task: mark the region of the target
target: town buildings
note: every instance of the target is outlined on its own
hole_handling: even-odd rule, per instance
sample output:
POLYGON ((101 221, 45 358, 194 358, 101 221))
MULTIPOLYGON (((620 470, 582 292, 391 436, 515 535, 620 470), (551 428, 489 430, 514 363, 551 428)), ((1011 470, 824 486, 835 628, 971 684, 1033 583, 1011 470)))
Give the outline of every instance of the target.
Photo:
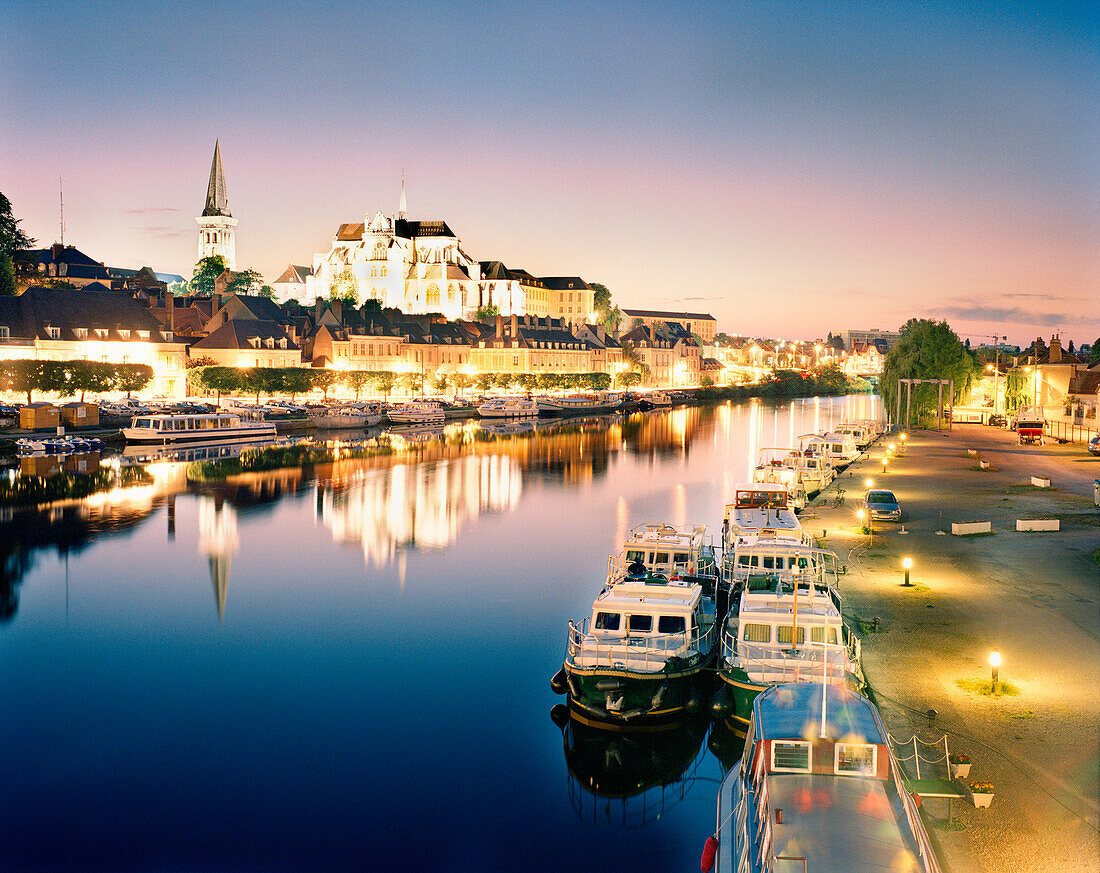
POLYGON ((697 313, 632 309, 623 309, 626 329, 632 329, 640 324, 649 328, 665 323, 676 323, 687 332, 698 336, 706 344, 712 344, 717 334, 717 323, 714 317, 705 313, 697 313))

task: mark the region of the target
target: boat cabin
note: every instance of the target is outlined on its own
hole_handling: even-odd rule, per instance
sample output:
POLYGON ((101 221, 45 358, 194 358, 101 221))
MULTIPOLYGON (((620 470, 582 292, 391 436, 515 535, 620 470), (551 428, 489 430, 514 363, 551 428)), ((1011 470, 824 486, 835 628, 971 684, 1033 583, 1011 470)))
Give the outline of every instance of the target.
POLYGON ((768 530, 801 540, 804 536, 801 526, 794 512, 787 487, 778 483, 755 483, 736 487, 734 502, 726 505, 723 532, 723 551, 729 551, 740 538, 750 535, 758 535, 768 530))
POLYGON ((646 523, 631 530, 618 557, 613 556, 609 562, 608 584, 617 584, 628 575, 630 566, 640 562, 649 573, 659 574, 669 578, 690 575, 716 576, 717 572, 713 548, 705 525, 691 524, 679 528, 665 523, 646 523))
POLYGON ((834 463, 850 463, 859 457, 860 451, 857 447, 854 437, 848 433, 834 433, 825 434, 825 456, 834 463))
POLYGON ((132 427, 149 429, 154 431, 173 432, 215 430, 240 427, 242 415, 234 414, 184 415, 163 415, 137 416, 132 419, 132 427))
POLYGON ((820 582, 831 580, 834 584, 838 574, 836 554, 831 551, 772 538, 753 537, 740 540, 725 557, 724 570, 727 583, 746 583, 747 588, 772 587, 777 579, 813 579, 820 582))

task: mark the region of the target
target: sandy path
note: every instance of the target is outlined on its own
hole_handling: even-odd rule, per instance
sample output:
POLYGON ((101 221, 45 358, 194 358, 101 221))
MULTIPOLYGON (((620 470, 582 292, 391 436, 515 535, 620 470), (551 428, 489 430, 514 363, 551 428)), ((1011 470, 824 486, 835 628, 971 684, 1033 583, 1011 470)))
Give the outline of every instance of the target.
MULTIPOLYGON (((951 436, 912 433, 905 455, 892 462, 885 477, 878 462, 884 440, 839 480, 849 494, 845 505, 804 515, 804 525, 816 535, 828 529, 827 545, 849 561, 849 574, 842 583, 847 615, 881 619, 882 632, 863 635, 865 668, 892 734, 948 735, 952 750, 968 752, 974 760, 971 778, 994 782, 996 795, 990 810, 974 810, 966 800, 954 804, 965 830, 934 830, 953 872, 1045 870, 1052 864, 1100 871, 1100 567, 1091 555, 1100 548, 1100 511, 1092 506, 1092 481, 1100 476, 1100 459, 1084 456, 1082 446, 1016 447, 1011 433, 978 426, 957 426, 951 436), (873 546, 856 531, 855 511, 867 476, 896 493, 906 513, 904 536, 898 524, 876 525, 873 546), (1001 678, 1019 687, 1019 695, 992 698, 959 688, 958 680, 989 678, 989 653, 996 648, 1002 655, 1001 678), (935 534, 955 521, 990 520, 994 535, 968 538, 935 534), (1061 532, 1015 532, 1016 518, 1060 518, 1061 532), (902 588, 901 558, 911 556, 913 589, 902 588), (1049 475, 1056 489, 1039 490, 1026 483, 1035 474, 1049 475), (976 448, 995 468, 984 472, 965 449, 976 448), (929 730, 928 709, 936 709, 935 726, 929 730)), ((933 801, 929 811, 942 818, 946 802, 933 801)))

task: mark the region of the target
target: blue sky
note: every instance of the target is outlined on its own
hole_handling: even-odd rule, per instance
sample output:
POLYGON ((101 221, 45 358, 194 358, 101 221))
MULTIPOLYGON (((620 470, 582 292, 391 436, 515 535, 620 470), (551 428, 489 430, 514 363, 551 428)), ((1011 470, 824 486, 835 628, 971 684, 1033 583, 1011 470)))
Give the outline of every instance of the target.
POLYGON ((452 3, 88 4, 9 3, 0 90, 0 184, 30 233, 46 243, 57 237, 57 176, 65 174, 67 241, 107 263, 189 273, 213 142, 220 138, 238 237, 238 261, 274 278, 288 263, 307 263, 328 244, 338 223, 393 209, 404 171, 412 217, 447 219, 475 259, 498 259, 541 275, 574 274, 607 284, 623 305, 710 310, 728 332, 810 337, 845 327, 894 327, 913 315, 946 318, 961 333, 1007 334, 1020 343, 1060 328, 1079 343, 1100 335, 1100 74, 1100 16, 1090 5, 816 4, 530 4, 452 3))

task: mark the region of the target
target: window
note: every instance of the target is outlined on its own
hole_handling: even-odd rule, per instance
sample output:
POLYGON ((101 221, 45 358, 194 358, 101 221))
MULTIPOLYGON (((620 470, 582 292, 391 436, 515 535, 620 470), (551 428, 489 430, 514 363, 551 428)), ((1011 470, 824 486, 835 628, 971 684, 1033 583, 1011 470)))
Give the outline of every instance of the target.
POLYGON ((684 616, 660 616, 658 619, 658 632, 664 634, 670 634, 685 633, 686 624, 684 616))
POLYGON ((630 615, 628 618, 628 631, 636 633, 649 633, 652 629, 652 616, 648 615, 630 615))
POLYGON ((772 745, 772 771, 809 772, 811 763, 810 742, 783 741, 775 741, 772 745))
POLYGON ((667 564, 669 561, 669 553, 661 553, 657 552, 654 557, 654 562, 657 564, 667 564))
POLYGON ((10 329, 6 326, 0 326, 0 339, 10 339, 10 329))
POLYGON ((51 326, 47 328, 48 334, 51 339, 58 340, 60 339, 60 328, 51 326))
POLYGON ((121 339, 129 339, 131 331, 128 329, 119 329, 118 333, 121 339))
POLYGON ((597 616, 595 627, 600 630, 619 630, 620 626, 620 614, 616 613, 611 613, 599 612, 597 616))
POLYGON ((869 776, 876 775, 877 749, 876 745, 844 743, 836 743, 834 753, 834 772, 838 774, 847 773, 869 776))
MULTIPOLYGON (((783 644, 790 644, 792 637, 792 627, 788 625, 782 625, 777 628, 777 642, 783 644)), ((802 645, 805 641, 805 627, 797 627, 797 644, 802 645)))
POLYGON ((628 550, 626 554, 626 562, 629 564, 636 561, 645 562, 645 554, 643 551, 633 550, 628 550))
POLYGON ((88 334, 87 328, 74 328, 74 333, 78 339, 86 339, 88 334))
MULTIPOLYGON (((825 628, 820 626, 811 628, 811 642, 816 643, 823 643, 825 639, 825 628)), ((837 631, 836 627, 828 627, 828 644, 837 644, 837 631)))
POLYGON ((743 630, 742 639, 747 642, 762 643, 771 643, 771 625, 746 623, 743 630))

